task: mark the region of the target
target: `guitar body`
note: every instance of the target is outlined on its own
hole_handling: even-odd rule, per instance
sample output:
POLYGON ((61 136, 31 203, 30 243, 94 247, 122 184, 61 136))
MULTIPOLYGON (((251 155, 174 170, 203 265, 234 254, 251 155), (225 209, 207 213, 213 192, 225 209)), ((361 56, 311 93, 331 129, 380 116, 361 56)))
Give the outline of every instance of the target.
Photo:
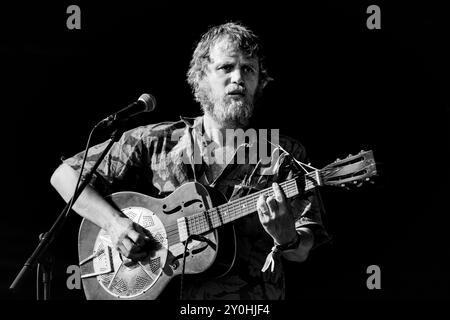
MULTIPOLYGON (((186 241, 181 241, 179 231, 181 218, 188 217, 202 212, 227 201, 223 195, 196 182, 191 182, 182 185, 166 198, 160 199, 133 192, 118 192, 107 198, 113 206, 120 210, 132 220, 148 230, 157 242, 158 248, 154 255, 136 263, 126 265, 118 251, 114 249, 108 234, 102 229, 86 219, 83 220, 79 232, 79 255, 83 285, 87 299, 156 299, 173 278, 181 274, 183 269, 183 256, 186 241)), ((219 229, 215 229, 203 235, 208 241, 193 240, 188 242, 184 273, 192 275, 202 273, 201 277, 215 278, 225 275, 232 267, 236 252, 236 241, 233 225, 229 224, 219 229)))

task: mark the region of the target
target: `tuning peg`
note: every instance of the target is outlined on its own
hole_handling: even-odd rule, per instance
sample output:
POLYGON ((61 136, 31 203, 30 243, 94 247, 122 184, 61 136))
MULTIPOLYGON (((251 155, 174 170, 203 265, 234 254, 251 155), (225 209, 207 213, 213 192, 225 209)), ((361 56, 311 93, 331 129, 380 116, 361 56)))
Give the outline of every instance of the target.
POLYGON ((348 158, 352 157, 352 154, 350 154, 346 157, 348 158))
POLYGON ((361 187, 363 183, 361 182, 357 184, 357 187, 361 187))
POLYGON ((337 158, 335 162, 341 161, 340 160, 340 158, 337 158))
POLYGON ((364 153, 365 151, 363 149, 359 152, 361 153, 364 153))
POLYGON ((341 184, 340 187, 346 187, 346 185, 345 184, 341 184))
POLYGON ((370 177, 368 177, 364 180, 366 181, 370 181, 371 180, 370 177))
POLYGON ((353 184, 357 184, 359 182, 355 180, 354 182, 353 180, 353 184))

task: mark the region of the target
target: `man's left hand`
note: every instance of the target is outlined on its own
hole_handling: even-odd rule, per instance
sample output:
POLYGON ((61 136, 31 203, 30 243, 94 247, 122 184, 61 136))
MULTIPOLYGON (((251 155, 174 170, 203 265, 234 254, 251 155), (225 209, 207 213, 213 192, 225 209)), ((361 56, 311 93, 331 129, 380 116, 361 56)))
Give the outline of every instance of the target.
POLYGON ((292 241, 296 236, 296 232, 294 218, 289 205, 287 202, 284 192, 277 183, 273 183, 272 187, 274 192, 274 196, 261 195, 257 202, 257 209, 260 222, 265 230, 274 240, 276 245, 282 245, 292 241))

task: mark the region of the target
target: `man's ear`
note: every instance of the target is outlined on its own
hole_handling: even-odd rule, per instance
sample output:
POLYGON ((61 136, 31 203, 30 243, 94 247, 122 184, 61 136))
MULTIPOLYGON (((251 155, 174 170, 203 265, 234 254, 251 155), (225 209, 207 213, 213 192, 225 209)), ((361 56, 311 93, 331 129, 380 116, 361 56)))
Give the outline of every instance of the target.
POLYGON ((266 76, 265 78, 261 77, 261 73, 259 77, 264 78, 259 81, 260 83, 259 85, 261 86, 261 90, 265 88, 269 82, 274 81, 274 78, 266 76))

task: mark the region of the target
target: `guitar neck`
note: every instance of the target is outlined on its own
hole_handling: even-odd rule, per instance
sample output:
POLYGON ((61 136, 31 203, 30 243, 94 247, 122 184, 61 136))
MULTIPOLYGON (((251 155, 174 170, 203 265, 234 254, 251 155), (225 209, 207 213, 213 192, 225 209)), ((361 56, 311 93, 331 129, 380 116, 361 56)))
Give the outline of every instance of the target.
MULTIPOLYGON (((274 194, 272 186, 270 187, 251 194, 197 214, 192 215, 184 218, 186 229, 188 235, 205 233, 226 224, 246 216, 256 211, 256 203, 261 194, 271 196, 274 194)), ((301 193, 298 187, 297 178, 294 178, 279 184, 287 198, 291 198, 301 193)), ((308 173, 304 175, 304 190, 307 191, 321 184, 319 171, 317 169, 316 171, 308 173)))

